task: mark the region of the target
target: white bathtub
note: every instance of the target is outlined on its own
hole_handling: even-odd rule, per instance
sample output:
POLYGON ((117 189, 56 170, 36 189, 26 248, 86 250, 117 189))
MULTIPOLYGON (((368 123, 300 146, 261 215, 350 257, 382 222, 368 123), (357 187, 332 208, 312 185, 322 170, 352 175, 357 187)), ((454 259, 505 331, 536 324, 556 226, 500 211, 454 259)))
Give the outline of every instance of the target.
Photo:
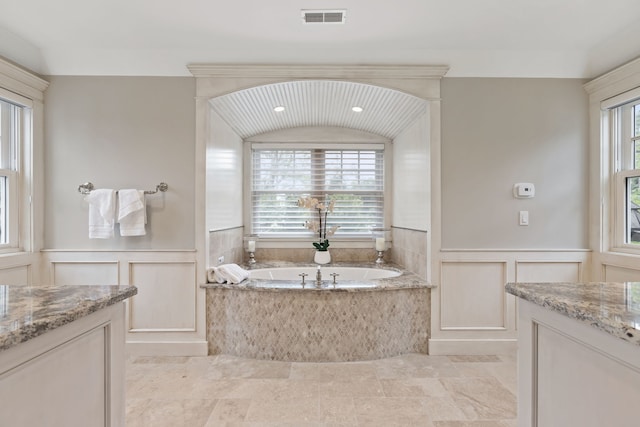
MULTIPOLYGON (((338 274, 337 281, 366 281, 396 277, 400 276, 402 273, 397 270, 359 267, 343 267, 321 266, 321 270, 322 280, 333 280, 332 273, 338 274)), ((317 267, 283 267, 279 268, 268 268, 251 270, 249 278, 257 280, 281 280, 300 281, 303 273, 307 274, 306 279, 307 283, 315 281, 317 271, 317 267)))

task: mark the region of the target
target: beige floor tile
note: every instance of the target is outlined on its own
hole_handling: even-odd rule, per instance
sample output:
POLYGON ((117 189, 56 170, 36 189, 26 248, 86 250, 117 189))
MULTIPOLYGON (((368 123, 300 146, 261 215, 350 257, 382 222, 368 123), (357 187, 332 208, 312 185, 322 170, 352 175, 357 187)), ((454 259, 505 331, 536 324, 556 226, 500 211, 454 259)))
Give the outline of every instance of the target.
POLYGON ((472 420, 514 419, 516 416, 517 405, 515 396, 496 379, 491 377, 476 378, 444 378, 440 379, 444 386, 449 392, 459 408, 465 413, 467 419, 472 420))
POLYGON ((168 400, 162 399, 149 399, 141 406, 134 408, 127 415, 126 423, 127 427, 191 427, 204 426, 212 411, 216 403, 216 400, 210 400, 194 399, 184 400, 172 399, 168 400))
POLYGON ((374 365, 377 377, 381 379, 398 378, 428 378, 457 377, 461 375, 453 363, 445 356, 431 356, 412 354, 376 361, 375 360, 374 365))
POLYGON ((404 378, 402 379, 381 379, 380 382, 383 388, 385 397, 427 397, 425 396, 439 397, 450 396, 439 380, 434 378, 404 378))
POLYGON ((432 427, 433 425, 428 415, 427 408, 423 399, 413 398, 355 398, 354 403, 358 426, 419 426, 432 427))
POLYGON ((217 427, 244 422, 251 400, 249 399, 219 399, 216 404, 207 421, 206 427, 217 427))
POLYGON ((332 425, 336 426, 340 425, 349 426, 357 426, 357 421, 354 402, 352 398, 334 397, 321 397, 319 400, 319 420, 326 425, 332 425))
POLYGON ((221 355, 208 357, 171 358, 167 357, 129 357, 126 364, 127 426, 247 427, 370 427, 385 426, 466 427, 516 427, 515 419, 517 382, 515 358, 509 355, 496 357, 454 357, 411 354, 381 360, 343 363, 295 363, 254 360, 221 355))
POLYGON ((484 363, 489 362, 499 362, 502 360, 498 356, 494 355, 453 355, 448 357, 453 363, 459 362, 476 363, 480 362, 484 363))
POLYGON ((365 379, 361 380, 323 382, 318 382, 318 393, 320 397, 346 397, 350 398, 355 397, 384 397, 383 387, 378 379, 365 379))
POLYGON ((297 379, 309 379, 328 382, 346 382, 354 380, 373 379, 377 378, 375 366, 370 362, 350 362, 346 363, 293 363, 291 367, 291 373, 290 378, 297 379))
POLYGON ((308 423, 320 423, 319 399, 315 398, 296 398, 294 399, 282 399, 278 400, 268 399, 252 399, 246 417, 246 421, 251 422, 269 422, 308 423))
POLYGON ((443 397, 430 397, 425 399, 424 401, 429 418, 434 421, 449 420, 467 420, 467 419, 464 413, 456 404, 451 396, 448 395, 443 397))
POLYGON ((435 427, 511 427, 511 425, 499 420, 492 420, 490 421, 435 421, 434 423, 435 427))
POLYGON ((219 355, 216 362, 211 364, 208 369, 206 375, 206 379, 230 379, 234 378, 255 379, 289 378, 290 375, 291 363, 286 362, 269 361, 246 359, 230 356, 219 355))
POLYGON ((305 399, 317 399, 319 396, 318 386, 317 382, 310 380, 263 379, 249 379, 241 382, 239 386, 230 392, 227 397, 232 398, 241 398, 271 400, 286 400, 298 398, 305 399))

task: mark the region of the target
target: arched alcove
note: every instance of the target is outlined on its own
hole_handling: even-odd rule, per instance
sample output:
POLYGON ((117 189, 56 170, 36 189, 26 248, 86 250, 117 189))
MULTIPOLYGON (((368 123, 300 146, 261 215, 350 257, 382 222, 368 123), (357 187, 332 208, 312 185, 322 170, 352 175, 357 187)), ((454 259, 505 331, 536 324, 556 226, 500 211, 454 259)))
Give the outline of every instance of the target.
MULTIPOLYGON (((395 146, 389 168, 395 170, 391 191, 390 226, 399 230, 420 233, 418 240, 425 243, 415 265, 406 267, 428 279, 430 270, 428 256, 432 235, 427 235, 435 219, 431 210, 438 192, 431 189, 439 186, 439 157, 435 163, 433 154, 439 155, 440 133, 440 79, 448 68, 435 66, 314 66, 226 65, 194 64, 188 67, 197 80, 197 141, 196 150, 202 154, 196 172, 197 191, 202 207, 196 215, 197 248, 202 265, 215 265, 223 255, 226 262, 240 262, 243 255, 242 236, 250 231, 245 229, 243 197, 247 177, 243 170, 247 142, 259 135, 282 135, 283 131, 299 135, 325 129, 331 138, 344 139, 347 133, 361 132, 379 136, 395 146), (349 108, 365 103, 366 115, 355 115, 349 108), (277 105, 291 105, 280 116, 272 110, 277 105)), ((403 248, 398 240, 397 254, 406 254, 411 248, 403 248)), ((283 245, 271 244, 275 250, 283 245)))

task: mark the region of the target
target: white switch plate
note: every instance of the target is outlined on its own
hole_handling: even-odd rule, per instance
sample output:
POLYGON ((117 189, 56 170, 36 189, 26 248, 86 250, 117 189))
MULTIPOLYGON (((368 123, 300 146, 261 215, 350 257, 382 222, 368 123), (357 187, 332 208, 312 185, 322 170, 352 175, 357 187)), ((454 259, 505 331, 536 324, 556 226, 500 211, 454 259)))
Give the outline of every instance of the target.
POLYGON ((529 212, 527 211, 520 211, 519 214, 519 225, 524 226, 528 226, 529 224, 529 212))

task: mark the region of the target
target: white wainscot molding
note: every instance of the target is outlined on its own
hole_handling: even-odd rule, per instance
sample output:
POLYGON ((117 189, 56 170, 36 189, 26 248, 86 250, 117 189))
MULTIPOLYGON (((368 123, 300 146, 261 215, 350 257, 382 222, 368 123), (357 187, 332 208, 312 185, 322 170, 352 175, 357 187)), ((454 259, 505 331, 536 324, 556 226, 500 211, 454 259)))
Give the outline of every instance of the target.
POLYGON ((640 282, 640 256, 632 254, 619 253, 613 252, 607 252, 594 255, 594 272, 598 280, 610 282, 627 282, 629 281, 640 282))
POLYGON ((30 285, 40 283, 38 274, 39 270, 39 263, 40 255, 36 253, 23 252, 13 253, 0 255, 0 284, 5 285, 30 285))
POLYGON ((576 282, 588 280, 590 252, 586 250, 520 250, 516 251, 498 250, 442 250, 439 261, 435 262, 434 281, 438 280, 436 288, 432 289, 432 303, 431 336, 428 352, 433 355, 514 354, 517 347, 517 302, 515 297, 506 293, 504 289, 507 282, 576 282))
POLYGON ((138 287, 138 294, 126 301, 126 350, 128 354, 162 356, 207 355, 205 293, 199 286, 201 279, 197 275, 196 251, 43 251, 42 276, 48 278, 49 283, 59 285, 132 285, 138 287))

